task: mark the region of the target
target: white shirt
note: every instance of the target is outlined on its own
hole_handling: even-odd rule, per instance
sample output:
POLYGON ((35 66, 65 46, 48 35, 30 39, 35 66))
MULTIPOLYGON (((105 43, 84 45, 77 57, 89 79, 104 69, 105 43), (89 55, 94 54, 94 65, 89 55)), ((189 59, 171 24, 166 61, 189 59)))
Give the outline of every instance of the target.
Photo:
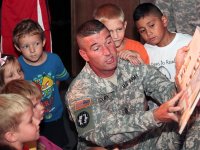
POLYGON ((184 46, 188 45, 192 38, 193 37, 188 34, 176 33, 175 37, 171 43, 166 46, 162 47, 159 47, 155 45, 151 45, 146 43, 144 46, 146 49, 149 56, 150 61, 150 65, 152 65, 158 68, 163 74, 167 76, 168 79, 170 79, 170 81, 174 82, 175 78, 176 71, 175 68, 175 58, 177 50, 183 47, 184 46))

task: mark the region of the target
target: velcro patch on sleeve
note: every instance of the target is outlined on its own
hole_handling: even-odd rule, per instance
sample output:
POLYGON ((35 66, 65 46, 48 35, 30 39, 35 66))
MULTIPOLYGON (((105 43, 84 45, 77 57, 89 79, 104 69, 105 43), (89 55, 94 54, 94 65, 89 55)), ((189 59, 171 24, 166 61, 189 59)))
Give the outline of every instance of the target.
POLYGON ((78 100, 80 101, 75 102, 75 111, 83 109, 89 107, 91 104, 91 99, 87 98, 89 99, 78 100))
POLYGON ((89 134, 93 129, 94 131, 95 127, 93 117, 93 112, 91 108, 92 107, 88 107, 85 109, 81 109, 83 110, 77 111, 75 113, 76 121, 75 121, 77 129, 79 135, 83 136, 87 136, 87 134, 89 134))

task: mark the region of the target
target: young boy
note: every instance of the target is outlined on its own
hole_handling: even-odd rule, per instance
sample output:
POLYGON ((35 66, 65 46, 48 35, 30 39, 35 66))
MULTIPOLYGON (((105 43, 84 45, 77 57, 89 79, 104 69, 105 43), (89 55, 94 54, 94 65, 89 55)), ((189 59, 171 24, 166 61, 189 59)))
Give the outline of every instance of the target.
MULTIPOLYGON (((13 80, 11 81, 5 85, 1 92, 1 93, 8 94, 13 93, 21 95, 27 98, 32 101, 33 107, 33 118, 36 124, 40 124, 40 123, 43 118, 44 108, 41 103, 42 94, 40 90, 34 82, 32 82, 24 80, 13 80)), ((30 150, 34 150, 42 148, 46 150, 60 150, 62 149, 55 145, 53 143, 43 136, 39 136, 41 137, 36 141, 33 141, 26 143, 30 150), (50 149, 48 148, 51 147, 50 149)))
POLYGON ((29 99, 33 104, 34 120, 38 120, 37 121, 39 125, 40 121, 43 119, 44 108, 42 104, 41 103, 42 94, 40 90, 34 82, 29 82, 31 81, 16 79, 18 80, 13 80, 6 84, 3 88, 1 92, 1 93, 6 94, 13 93, 21 95, 29 99))
POLYGON ((98 20, 104 24, 107 27, 111 34, 111 36, 114 42, 118 52, 119 57, 126 60, 129 60, 131 63, 136 64, 143 62, 146 64, 149 64, 149 60, 148 55, 144 47, 140 42, 126 38, 125 36, 125 32, 127 24, 127 21, 125 21, 125 18, 123 10, 119 7, 117 5, 108 3, 109 4, 104 4, 98 7, 94 12, 94 18, 98 20))
POLYGON ((33 106, 31 102, 26 98, 17 94, 0 94, 0 144, 0 148, 6 147, 6 146, 10 148, 8 149, 25 150, 29 150, 28 149, 24 147, 24 143, 27 142, 31 141, 36 140, 39 138, 39 125, 34 123, 33 118, 33 106))
POLYGON ((192 37, 188 34, 176 33, 169 32, 167 27, 168 21, 167 17, 160 11, 158 7, 151 3, 144 3, 142 4, 138 5, 133 14, 133 19, 136 25, 138 31, 146 43, 144 45, 148 53, 150 60, 150 64, 157 67, 163 73, 173 82, 174 82, 175 78, 175 61, 174 61, 176 54, 177 50, 182 47, 188 45, 188 44, 191 40, 192 37))
POLYGON ((60 147, 63 148, 67 142, 67 138, 63 122, 63 112, 64 108, 59 93, 58 87, 59 81, 65 80, 69 78, 69 75, 62 62, 60 58, 55 54, 44 52, 43 49, 46 41, 44 35, 44 33, 40 25, 36 22, 30 19, 26 19, 17 24, 13 32, 13 40, 15 48, 22 54, 18 59, 21 65, 25 75, 25 79, 35 82, 41 89, 43 95, 41 101, 44 107, 45 107, 44 116, 43 122, 41 124, 40 133, 56 144, 60 147))

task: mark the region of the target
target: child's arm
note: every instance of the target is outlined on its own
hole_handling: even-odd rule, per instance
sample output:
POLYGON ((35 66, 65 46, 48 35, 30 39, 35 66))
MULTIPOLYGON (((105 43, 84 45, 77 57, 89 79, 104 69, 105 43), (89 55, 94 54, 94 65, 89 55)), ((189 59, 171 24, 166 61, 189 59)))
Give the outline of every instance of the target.
POLYGON ((118 52, 118 56, 122 59, 130 61, 133 65, 145 64, 144 63, 144 61, 143 61, 138 53, 131 50, 125 50, 118 52))

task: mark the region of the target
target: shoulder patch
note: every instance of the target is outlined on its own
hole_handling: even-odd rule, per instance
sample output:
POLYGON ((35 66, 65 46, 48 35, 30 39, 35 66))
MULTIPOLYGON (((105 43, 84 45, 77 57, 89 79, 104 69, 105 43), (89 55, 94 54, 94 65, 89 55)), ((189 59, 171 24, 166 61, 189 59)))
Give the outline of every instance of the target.
POLYGON ((86 108, 91 105, 91 99, 87 98, 89 99, 86 99, 80 100, 75 103, 75 111, 85 108, 86 108))
POLYGON ((83 111, 78 114, 76 122, 79 127, 81 128, 85 128, 88 124, 90 121, 90 116, 88 112, 84 111, 83 111))

